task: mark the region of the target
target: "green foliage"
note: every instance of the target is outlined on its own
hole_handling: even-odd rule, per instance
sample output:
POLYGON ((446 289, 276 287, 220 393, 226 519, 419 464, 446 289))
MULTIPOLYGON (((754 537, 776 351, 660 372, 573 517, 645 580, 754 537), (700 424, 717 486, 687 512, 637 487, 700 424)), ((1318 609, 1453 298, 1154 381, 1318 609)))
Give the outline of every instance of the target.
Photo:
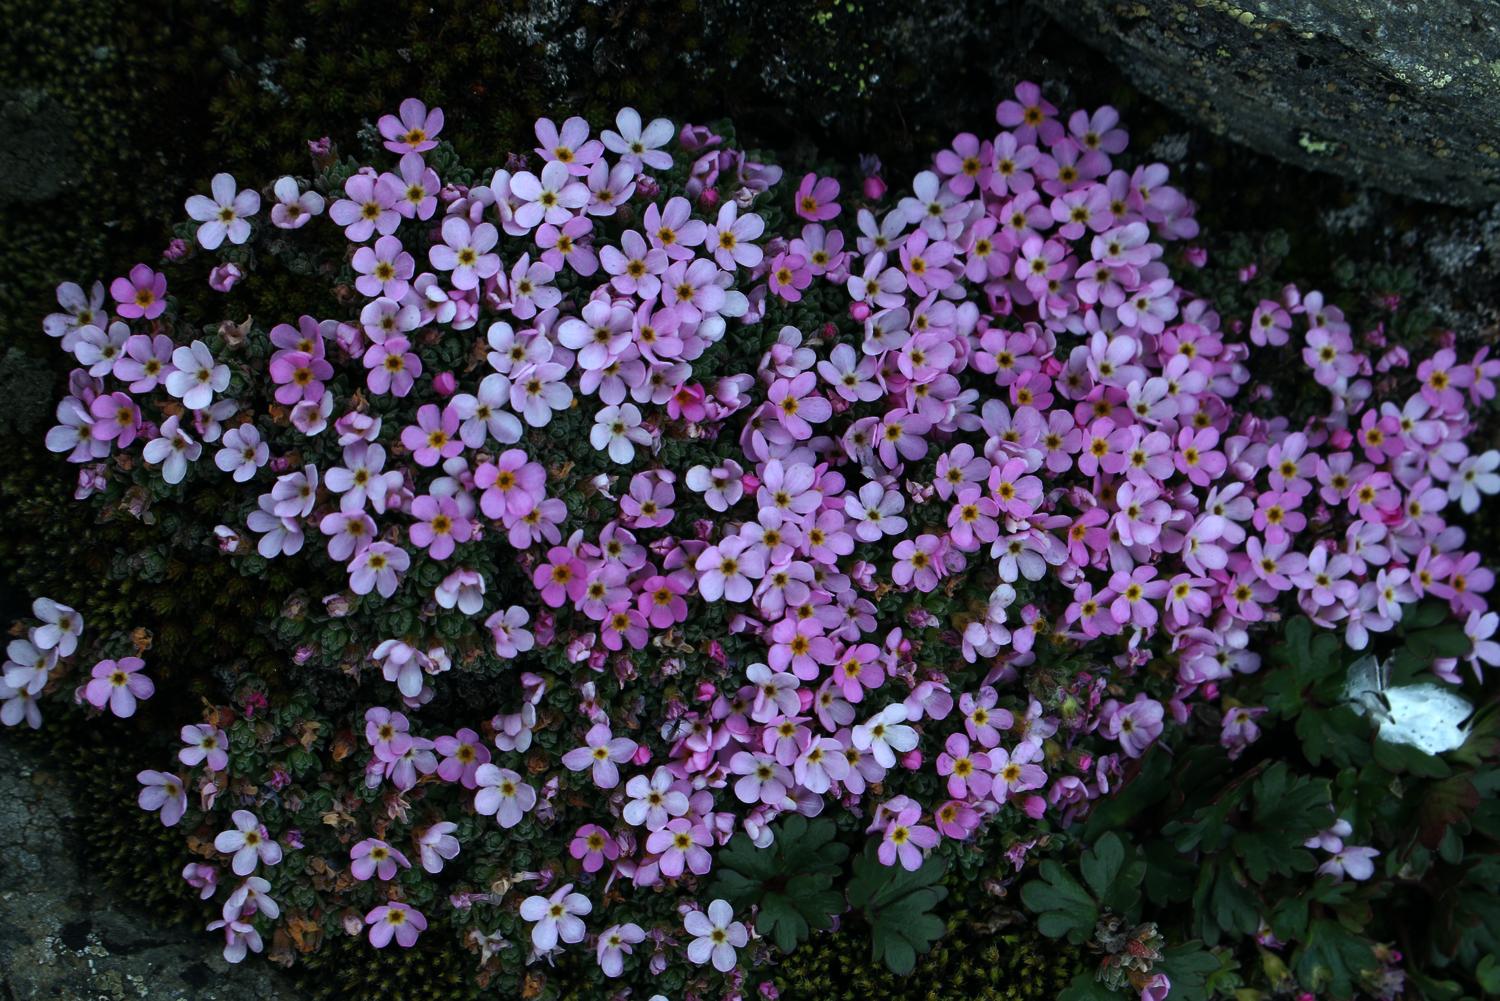
POLYGON ((929 912, 948 895, 948 889, 938 884, 947 868, 941 856, 930 855, 916 871, 909 871, 900 865, 884 866, 877 858, 873 842, 853 863, 855 875, 848 888, 849 903, 860 912, 872 930, 872 960, 884 959, 886 966, 896 974, 908 974, 914 969, 917 953, 927 953, 946 930, 943 920, 929 912))
POLYGON ((1088 890, 1054 859, 1043 860, 1038 868, 1042 879, 1029 881, 1022 888, 1022 901, 1039 916, 1038 927, 1044 934, 1054 937, 1067 936, 1070 942, 1081 943, 1091 935, 1102 910, 1125 915, 1135 907, 1140 898, 1140 885, 1146 871, 1146 863, 1137 856, 1133 845, 1128 847, 1115 832, 1109 832, 1081 855, 1079 866, 1087 884, 1088 890))
POLYGON ((810 929, 825 930, 832 928, 834 917, 844 910, 844 895, 831 889, 833 877, 842 873, 841 864, 848 854, 848 847, 833 840, 838 830, 828 818, 807 819, 795 814, 774 826, 774 843, 758 850, 744 833, 736 834, 718 858, 718 877, 711 894, 726 898, 739 910, 759 905, 756 928, 763 937, 771 937, 783 952, 790 952, 808 936, 810 929))

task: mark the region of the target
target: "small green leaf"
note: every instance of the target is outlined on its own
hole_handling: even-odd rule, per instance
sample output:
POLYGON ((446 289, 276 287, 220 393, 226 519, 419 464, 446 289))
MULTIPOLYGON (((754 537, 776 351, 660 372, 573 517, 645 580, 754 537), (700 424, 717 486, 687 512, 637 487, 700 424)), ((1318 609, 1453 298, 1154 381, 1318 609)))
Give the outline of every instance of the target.
MULTIPOLYGON (((1486 955, 1480 960, 1475 969, 1475 974, 1483 990, 1490 994, 1500 994, 1500 963, 1494 955, 1486 955)), ((1449 982, 1443 982, 1445 986, 1449 982)))
POLYGON ((1176 1001, 1208 1001, 1209 992, 1206 988, 1208 978, 1222 970, 1224 965, 1218 957, 1204 948, 1201 941, 1193 941, 1166 948, 1161 958, 1154 965, 1153 970, 1164 973, 1171 982, 1170 996, 1176 1001))

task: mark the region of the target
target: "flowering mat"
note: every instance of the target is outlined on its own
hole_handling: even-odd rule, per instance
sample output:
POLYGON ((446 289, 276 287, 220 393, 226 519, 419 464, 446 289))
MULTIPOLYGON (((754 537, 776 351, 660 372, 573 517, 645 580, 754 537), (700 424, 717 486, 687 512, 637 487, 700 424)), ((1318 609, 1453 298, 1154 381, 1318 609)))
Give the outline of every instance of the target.
POLYGON ((1180 999, 1465 997, 1500 992, 1497 713, 1482 667, 1500 665, 1490 572, 1456 523, 1500 489, 1500 455, 1465 443, 1481 410, 1492 410, 1500 363, 1442 336, 1395 336, 1396 300, 1350 306, 1289 284, 1235 316, 1191 291, 1207 263, 1193 209, 1161 164, 1133 162, 1113 108, 1060 115, 1033 83, 998 104, 993 137, 963 134, 898 191, 868 159, 860 176, 785 178, 767 156, 736 148, 732 128, 643 120, 628 107, 595 139, 583 119, 536 122, 536 153, 476 171, 442 141, 443 113, 410 99, 377 123, 389 155, 366 165, 313 141, 310 172, 243 189, 227 172, 194 197, 164 258, 89 289, 66 282, 45 328, 77 362, 45 446, 77 467, 76 502, 153 529, 164 546, 233 568, 224 595, 249 621, 241 659, 201 672, 153 660, 151 622, 99 636, 74 606, 40 596, 7 651, 0 720, 37 729, 45 714, 132 717, 153 697, 185 708, 139 778, 138 803, 176 833, 166 852, 231 963, 255 954, 328 972, 325 982, 543 998, 738 999, 953 990, 953 996, 1180 999), (221 322, 173 296, 182 285, 238 297, 260 285, 259 314, 221 322), (429 957, 430 967, 373 962, 394 954, 429 957))

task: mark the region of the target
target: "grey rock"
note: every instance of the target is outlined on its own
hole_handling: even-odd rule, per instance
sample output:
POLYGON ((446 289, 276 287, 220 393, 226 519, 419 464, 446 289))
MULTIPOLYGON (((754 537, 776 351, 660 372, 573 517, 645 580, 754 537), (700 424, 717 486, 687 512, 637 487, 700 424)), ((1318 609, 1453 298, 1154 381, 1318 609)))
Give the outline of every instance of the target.
POLYGON ((16 202, 31 203, 43 201, 58 194, 77 169, 72 151, 74 121, 62 105, 43 90, 0 91, 0 134, 5 138, 0 144, 0 205, 16 202))
POLYGON ((212 937, 190 929, 154 927, 148 917, 89 878, 71 828, 77 807, 67 786, 28 751, 12 746, 0 735, 0 997, 12 1001, 119 1001, 147 997, 164 1001, 293 1001, 298 996, 279 972, 257 956, 235 967, 225 962, 212 937))
POLYGON ((1039 0, 1040 5, 1077 37, 1107 53, 1145 93, 1235 141, 1303 167, 1353 176, 1387 191, 1455 205, 1486 205, 1500 200, 1500 0, 1039 0))

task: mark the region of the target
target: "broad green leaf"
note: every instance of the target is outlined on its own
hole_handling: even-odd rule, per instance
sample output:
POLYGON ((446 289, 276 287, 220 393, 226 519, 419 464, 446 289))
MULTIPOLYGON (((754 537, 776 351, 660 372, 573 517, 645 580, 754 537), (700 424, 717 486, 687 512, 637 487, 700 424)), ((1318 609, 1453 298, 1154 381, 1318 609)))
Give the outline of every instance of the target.
POLYGON ((1123 828, 1130 821, 1147 813, 1150 808, 1168 795, 1172 786, 1170 775, 1173 760, 1154 743, 1142 760, 1140 772, 1111 795, 1096 802, 1083 832, 1083 841, 1091 843, 1108 831, 1123 828))
POLYGON ((878 859, 873 840, 853 863, 855 875, 847 890, 851 905, 861 910, 872 931, 872 957, 883 961, 895 974, 906 975, 915 967, 916 953, 926 953, 947 931, 944 920, 928 912, 949 894, 947 888, 937 884, 946 870, 946 862, 938 855, 929 856, 918 870, 908 871, 899 865, 883 866, 878 859))
POLYGON ((1360 973, 1376 968, 1378 963, 1368 943, 1356 937, 1336 921, 1325 918, 1315 918, 1310 922, 1307 935, 1293 955, 1292 967, 1303 986, 1318 993, 1324 992, 1340 1001, 1353 997, 1354 983, 1360 973))
POLYGON ((1098 980, 1091 967, 1075 975, 1069 987, 1059 993, 1057 1001, 1128 1001, 1128 995, 1115 993, 1106 985, 1098 980))
POLYGON ((1111 832, 1104 835, 1091 849, 1084 852, 1080 861, 1080 869, 1096 900, 1104 907, 1122 914, 1134 906, 1140 895, 1138 887, 1145 871, 1145 863, 1136 858, 1133 845, 1128 851, 1117 834, 1111 832))
POLYGON ((1468 777, 1460 775, 1444 779, 1429 785, 1417 809, 1416 818, 1421 843, 1430 850, 1437 850, 1450 827, 1462 821, 1480 805, 1480 794, 1468 777))
POLYGON ((1143 887, 1151 902, 1160 906, 1190 899, 1193 894, 1193 877, 1201 867, 1183 853, 1178 852, 1171 842, 1164 840, 1156 840, 1147 843, 1144 847, 1146 865, 1143 887))
POLYGON ((1042 934, 1055 938, 1065 935, 1077 945, 1088 938, 1099 918, 1098 909, 1092 896, 1056 861, 1049 859, 1042 861, 1039 867, 1040 880, 1033 880, 1024 885, 1021 892, 1023 903, 1039 915, 1037 925, 1042 934))
POLYGON ((1153 970, 1166 974, 1172 985, 1170 995, 1176 1001, 1208 1001, 1209 995, 1205 985, 1209 976, 1219 972, 1224 966, 1219 958, 1204 948, 1202 942, 1193 941, 1165 948, 1162 957, 1154 965, 1153 970))

